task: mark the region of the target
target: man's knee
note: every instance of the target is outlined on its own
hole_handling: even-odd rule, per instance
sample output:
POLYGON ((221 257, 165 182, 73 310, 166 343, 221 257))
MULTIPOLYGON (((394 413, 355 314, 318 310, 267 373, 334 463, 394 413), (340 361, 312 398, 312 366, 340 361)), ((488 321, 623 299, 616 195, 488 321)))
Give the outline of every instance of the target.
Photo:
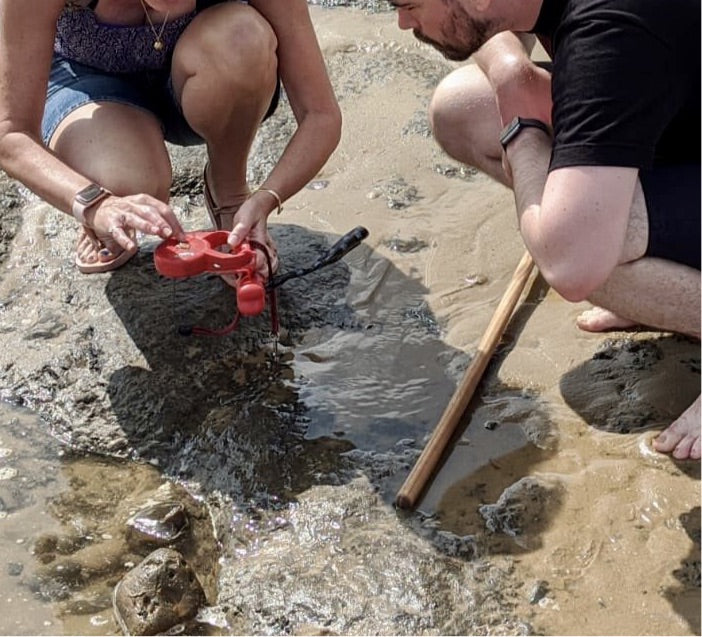
POLYGON ((499 121, 495 99, 488 81, 476 66, 472 65, 458 69, 444 78, 434 92, 429 108, 429 122, 436 141, 449 155, 462 162, 475 166, 481 166, 485 157, 500 157, 500 151, 498 143, 499 121))
POLYGON ((467 92, 460 79, 455 74, 451 74, 442 80, 436 88, 431 100, 428 113, 430 126, 436 141, 443 147, 450 146, 460 130, 464 130, 465 120, 468 116, 467 92))
POLYGON ((451 141, 452 133, 455 135, 456 127, 455 108, 452 104, 452 100, 449 91, 445 90, 440 83, 432 97, 429 107, 428 114, 429 124, 434 137, 439 145, 443 148, 451 141))

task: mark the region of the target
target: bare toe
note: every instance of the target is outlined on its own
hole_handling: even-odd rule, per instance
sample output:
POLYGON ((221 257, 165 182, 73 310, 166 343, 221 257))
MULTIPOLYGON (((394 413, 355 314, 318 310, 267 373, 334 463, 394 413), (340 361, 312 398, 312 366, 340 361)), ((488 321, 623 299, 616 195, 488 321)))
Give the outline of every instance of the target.
POLYGON ((693 405, 689 408, 674 422, 667 428, 653 441, 653 445, 656 450, 663 453, 672 453, 673 457, 680 460, 691 459, 700 459, 700 439, 701 435, 700 428, 700 400, 699 396, 693 405))
POLYGON ((600 332, 609 330, 624 329, 636 326, 636 322, 622 317, 606 309, 599 307, 595 307, 584 312, 577 317, 576 324, 579 329, 590 332, 600 332))
MULTIPOLYGON (((129 260, 139 249, 135 243, 134 249, 124 250, 113 240, 108 238, 100 239, 94 231, 83 227, 83 233, 76 244, 75 262, 79 270, 85 274, 105 272, 118 268, 129 260)), ((134 231, 130 231, 134 236, 134 231)))
POLYGON ((677 459, 687 459, 690 455, 690 451, 695 440, 691 437, 686 435, 679 441, 672 453, 673 457, 677 459))
POLYGON ((76 254, 80 261, 87 263, 95 263, 98 259, 98 251, 95 245, 88 235, 83 234, 76 246, 76 254))

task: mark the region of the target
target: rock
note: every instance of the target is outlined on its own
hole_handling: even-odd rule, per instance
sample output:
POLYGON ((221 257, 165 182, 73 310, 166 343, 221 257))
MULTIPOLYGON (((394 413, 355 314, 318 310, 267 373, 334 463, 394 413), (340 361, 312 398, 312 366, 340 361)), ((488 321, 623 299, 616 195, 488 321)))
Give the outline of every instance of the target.
POLYGON ((561 489, 557 484, 552 485, 539 479, 530 477, 524 477, 504 490, 495 504, 487 504, 479 507, 479 511, 485 521, 487 529, 494 533, 502 533, 514 537, 520 536, 528 532, 536 534, 546 518, 546 514, 550 507, 558 506, 560 501, 561 489))
POLYGON ((113 602, 115 617, 125 635, 152 635, 164 632, 175 625, 192 619, 196 614, 200 606, 206 602, 205 593, 195 574, 179 552, 169 548, 160 548, 149 555, 137 566, 126 574, 115 588, 113 602))
POLYGON ((7 563, 7 567, 6 571, 9 576, 16 577, 22 574, 24 568, 24 564, 17 562, 11 561, 7 563))
POLYGON ((176 540, 188 527, 188 518, 183 504, 176 501, 168 501, 149 504, 130 517, 127 523, 129 530, 130 542, 150 542, 160 546, 167 545, 176 540))
POLYGON ((549 593, 549 586, 547 581, 541 580, 537 580, 534 584, 529 595, 529 603, 533 605, 538 603, 542 599, 549 593))

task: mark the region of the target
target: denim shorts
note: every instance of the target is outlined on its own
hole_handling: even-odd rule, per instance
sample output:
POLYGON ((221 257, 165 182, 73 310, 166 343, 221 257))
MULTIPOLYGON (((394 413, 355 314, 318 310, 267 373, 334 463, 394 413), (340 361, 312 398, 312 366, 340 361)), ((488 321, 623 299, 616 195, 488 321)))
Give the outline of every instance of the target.
MULTIPOLYGON (((100 102, 114 102, 139 108, 155 115, 161 124, 165 140, 177 145, 188 146, 203 144, 204 140, 190 127, 184 116, 174 92, 169 69, 131 73, 110 73, 72 61, 54 53, 51 67, 42 126, 42 138, 47 144, 63 119, 76 109, 89 103, 100 102)), ((280 83, 279 81, 266 117, 274 112, 280 97, 280 83)))

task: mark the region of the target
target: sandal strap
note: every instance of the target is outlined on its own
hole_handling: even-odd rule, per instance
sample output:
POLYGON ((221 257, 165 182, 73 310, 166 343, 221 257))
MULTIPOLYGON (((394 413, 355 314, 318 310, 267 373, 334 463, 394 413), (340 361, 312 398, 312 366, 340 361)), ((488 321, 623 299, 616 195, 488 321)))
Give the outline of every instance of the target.
POLYGON ((234 221, 234 217, 242 204, 218 207, 212 195, 207 176, 207 172, 209 164, 206 164, 203 173, 203 192, 205 204, 212 223, 216 229, 221 230, 225 225, 232 228, 234 221))
POLYGON ((99 239, 95 231, 91 228, 84 224, 82 224, 82 229, 86 237, 89 239, 96 251, 101 249, 104 247, 104 243, 99 239))

